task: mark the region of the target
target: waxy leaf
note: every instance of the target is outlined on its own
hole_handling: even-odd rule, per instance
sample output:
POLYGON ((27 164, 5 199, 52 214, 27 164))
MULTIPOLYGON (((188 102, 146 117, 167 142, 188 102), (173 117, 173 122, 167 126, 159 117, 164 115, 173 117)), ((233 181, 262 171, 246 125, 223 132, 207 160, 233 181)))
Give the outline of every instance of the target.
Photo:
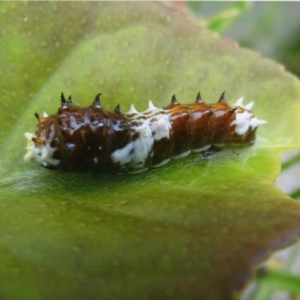
POLYGON ((234 296, 250 278, 255 266, 275 250, 294 241, 300 232, 300 206, 274 186, 274 181, 280 170, 279 159, 280 151, 300 146, 300 83, 296 78, 284 71, 283 67, 250 51, 241 49, 232 41, 218 36, 194 23, 181 13, 157 3, 143 2, 2 2, 0 6, 0 22, 1 108, 0 231, 0 292, 3 299, 225 299, 234 296), (229 149, 206 159, 197 154, 171 162, 165 166, 137 175, 103 173, 99 174, 66 172, 43 169, 37 164, 23 162, 26 141, 23 136, 25 131, 34 132, 36 127, 35 112, 55 113, 60 105, 60 93, 72 94, 74 104, 89 106, 97 93, 102 92, 101 104, 108 110, 120 103, 122 111, 126 111, 133 102, 138 110, 146 109, 149 98, 158 106, 166 106, 175 92, 180 103, 192 103, 199 89, 205 102, 216 102, 225 89, 229 103, 244 95, 246 103, 255 100, 254 113, 261 119, 267 120, 269 124, 259 127, 256 145, 250 147, 229 149))

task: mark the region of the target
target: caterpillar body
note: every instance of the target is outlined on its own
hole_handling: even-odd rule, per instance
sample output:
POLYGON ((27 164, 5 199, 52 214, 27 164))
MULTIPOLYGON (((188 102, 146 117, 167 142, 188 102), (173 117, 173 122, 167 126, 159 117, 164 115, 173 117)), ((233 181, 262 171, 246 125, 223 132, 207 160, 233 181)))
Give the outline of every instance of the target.
POLYGON ((250 145, 254 143, 256 130, 258 126, 267 122, 255 117, 251 110, 253 102, 243 106, 243 98, 241 98, 232 106, 225 101, 225 91, 216 104, 207 104, 203 102, 199 92, 193 104, 179 104, 174 94, 169 105, 163 108, 156 108, 150 100, 148 109, 143 112, 138 112, 132 104, 128 113, 121 113, 119 104, 113 112, 105 111, 100 104, 100 94, 97 94, 91 106, 83 108, 73 104, 71 96, 67 99, 61 93, 61 105, 57 113, 49 116, 45 113, 42 117, 35 113, 38 122, 35 134, 26 132, 24 136, 28 139, 27 152, 24 158, 27 161, 33 159, 44 167, 62 169, 74 171, 100 171, 110 169, 124 169, 133 174, 143 172, 151 166, 158 167, 168 163, 171 158, 180 158, 188 155, 191 151, 196 152, 205 151, 213 145, 235 144, 242 145, 250 145))

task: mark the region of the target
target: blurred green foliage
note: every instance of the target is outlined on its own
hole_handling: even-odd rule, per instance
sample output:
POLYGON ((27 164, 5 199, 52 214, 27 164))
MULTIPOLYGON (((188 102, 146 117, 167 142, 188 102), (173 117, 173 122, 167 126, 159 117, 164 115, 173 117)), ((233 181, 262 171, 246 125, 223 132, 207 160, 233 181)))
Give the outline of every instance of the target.
POLYGON ((242 46, 258 51, 263 55, 274 59, 282 63, 291 72, 300 77, 300 20, 299 16, 300 6, 300 2, 253 2, 249 1, 227 2, 206 2, 189 2, 189 9, 194 17, 205 24, 206 23, 208 28, 235 40, 242 46))

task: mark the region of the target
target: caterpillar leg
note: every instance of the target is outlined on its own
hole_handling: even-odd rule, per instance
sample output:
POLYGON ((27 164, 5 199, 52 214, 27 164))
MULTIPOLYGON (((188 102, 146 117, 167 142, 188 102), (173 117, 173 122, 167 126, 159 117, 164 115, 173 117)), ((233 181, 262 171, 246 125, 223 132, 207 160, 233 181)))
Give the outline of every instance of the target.
POLYGON ((210 156, 223 150, 224 149, 219 146, 211 145, 211 147, 210 148, 206 150, 201 152, 202 156, 205 158, 209 157, 210 156))

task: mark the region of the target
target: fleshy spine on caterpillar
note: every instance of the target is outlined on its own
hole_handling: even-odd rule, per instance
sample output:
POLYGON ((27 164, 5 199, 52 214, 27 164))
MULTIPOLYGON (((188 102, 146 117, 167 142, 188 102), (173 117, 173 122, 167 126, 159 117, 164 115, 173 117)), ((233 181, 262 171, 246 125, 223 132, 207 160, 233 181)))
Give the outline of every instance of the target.
POLYGON ((38 122, 35 134, 26 132, 24 136, 28 139, 27 152, 24 158, 27 161, 33 159, 44 167, 78 171, 100 171, 110 169, 125 169, 130 173, 139 173, 147 170, 150 166, 159 167, 169 162, 170 158, 181 158, 193 152, 199 152, 207 150, 213 145, 235 144, 242 145, 250 145, 254 143, 256 130, 259 125, 266 124, 266 121, 257 119, 252 112, 253 102, 243 106, 243 98, 238 99, 234 105, 230 106, 225 100, 225 91, 216 104, 207 104, 203 102, 199 92, 193 104, 179 104, 174 94, 171 99, 171 103, 167 107, 161 108, 155 107, 150 99, 148 109, 143 112, 138 112, 132 104, 128 112, 121 113, 119 103, 113 112, 106 111, 101 107, 100 100, 101 94, 97 94, 91 106, 82 108, 73 104, 71 95, 67 100, 61 92, 61 105, 57 113, 49 116, 45 113, 41 118, 38 113, 34 113, 38 122))

